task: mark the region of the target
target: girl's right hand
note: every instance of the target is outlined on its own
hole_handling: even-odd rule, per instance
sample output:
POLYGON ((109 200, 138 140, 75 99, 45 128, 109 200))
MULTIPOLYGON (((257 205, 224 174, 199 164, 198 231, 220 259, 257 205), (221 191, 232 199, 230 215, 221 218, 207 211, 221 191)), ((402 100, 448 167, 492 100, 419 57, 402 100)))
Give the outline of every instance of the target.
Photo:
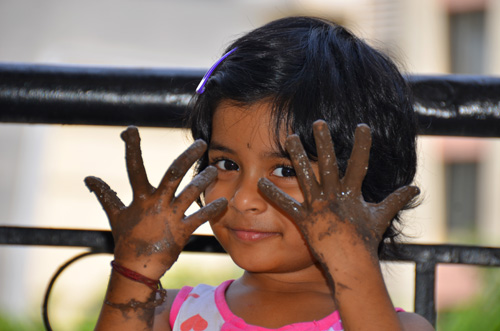
POLYGON ((223 198, 216 200, 189 216, 183 215, 188 207, 196 200, 209 184, 217 178, 217 171, 215 167, 210 166, 205 169, 192 180, 179 195, 175 197, 175 192, 181 180, 194 162, 202 156, 206 149, 206 143, 200 139, 196 141, 172 163, 166 172, 158 187, 154 188, 148 181, 140 149, 140 138, 137 128, 130 127, 120 134, 126 145, 126 160, 127 170, 133 193, 133 200, 129 206, 125 206, 112 189, 103 181, 96 177, 85 177, 85 182, 88 187, 97 197, 108 217, 115 245, 114 253, 116 262, 131 269, 155 279, 160 278, 174 263, 195 229, 206 221, 219 215, 226 209, 227 200, 223 198))

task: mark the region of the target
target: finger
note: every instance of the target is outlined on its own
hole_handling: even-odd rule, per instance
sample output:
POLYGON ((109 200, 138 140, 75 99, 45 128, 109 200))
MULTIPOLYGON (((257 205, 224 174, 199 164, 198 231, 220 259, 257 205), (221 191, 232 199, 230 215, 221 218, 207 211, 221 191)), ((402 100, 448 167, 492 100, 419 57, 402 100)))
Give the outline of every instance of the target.
MULTIPOLYGON (((105 211, 110 221, 110 223, 125 206, 114 191, 103 181, 99 178, 91 176, 84 178, 84 181, 89 190, 95 194, 98 200, 105 211)), ((115 224, 111 224, 112 228, 115 224)))
POLYGON ((344 190, 347 192, 352 192, 353 194, 357 194, 361 193, 361 186, 367 172, 371 145, 371 137, 370 128, 365 124, 359 124, 355 132, 354 144, 343 181, 344 190))
POLYGON ((399 211, 410 201, 421 192, 417 186, 405 186, 400 188, 391 194, 378 204, 377 205, 379 213, 379 219, 387 219, 389 223, 399 211))
POLYGON ((200 195, 217 177, 217 169, 213 166, 209 166, 196 176, 184 189, 175 200, 178 209, 184 213, 189 207, 200 195))
POLYGON ((333 143, 329 129, 325 121, 321 120, 317 120, 313 125, 314 136, 317 148, 319 173, 321 185, 326 196, 331 196, 337 192, 340 187, 340 181, 338 167, 333 143))
POLYGON ((143 196, 147 193, 151 193, 153 189, 148 180, 143 161, 140 145, 140 138, 137 127, 129 126, 126 130, 121 133, 121 137, 124 141, 126 146, 126 163, 129 180, 132 187, 134 199, 143 196))
POLYGON ((293 198, 276 187, 271 181, 266 178, 261 178, 258 182, 258 187, 261 192, 272 202, 286 213, 293 219, 297 222, 299 222, 303 219, 304 211, 303 206, 293 198))
POLYGON ((226 198, 220 198, 208 204, 202 208, 185 219, 184 222, 188 227, 188 229, 191 233, 195 231, 200 225, 209 220, 216 218, 226 210, 228 202, 226 198))
POLYGON ((309 159, 297 135, 290 135, 287 139, 285 144, 295 171, 297 176, 298 181, 304 195, 305 202, 310 205, 314 198, 321 195, 321 189, 314 173, 309 159))
POLYGON ((169 196, 173 197, 178 186, 184 176, 191 167, 203 154, 206 150, 207 146, 203 140, 197 140, 173 162, 166 172, 158 187, 157 192, 161 195, 165 194, 169 196))

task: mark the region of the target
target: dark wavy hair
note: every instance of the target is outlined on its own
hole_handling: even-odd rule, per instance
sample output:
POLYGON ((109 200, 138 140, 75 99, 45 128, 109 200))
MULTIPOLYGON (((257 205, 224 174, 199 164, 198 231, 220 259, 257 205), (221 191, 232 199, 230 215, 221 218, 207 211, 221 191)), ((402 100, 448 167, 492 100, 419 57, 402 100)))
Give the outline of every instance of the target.
MULTIPOLYGON (((238 47, 236 51, 222 61, 207 81, 204 93, 195 97, 189 115, 189 125, 194 138, 211 142, 212 118, 215 110, 222 100, 230 100, 242 105, 248 105, 266 99, 271 102, 273 122, 271 126, 276 138, 284 127, 299 135, 305 149, 312 160, 317 158, 312 126, 315 120, 322 119, 327 122, 332 135, 341 175, 345 171, 353 144, 354 131, 359 123, 367 123, 371 128, 373 144, 370 154, 370 165, 362 187, 363 195, 366 201, 378 203, 401 186, 408 185, 413 181, 416 170, 416 116, 413 109, 410 89, 393 61, 339 25, 322 19, 307 17, 288 17, 271 22, 244 35, 228 46, 225 52, 238 47)), ((395 225, 400 222, 399 212, 385 233, 379 248, 379 255, 385 255, 388 241, 393 243, 400 232, 395 225)), ((208 165, 207 155, 203 155, 196 170, 200 171, 208 165)), ((412 208, 413 202, 407 205, 404 209, 412 208)), ((283 151, 283 146, 277 141, 278 147, 283 151)))

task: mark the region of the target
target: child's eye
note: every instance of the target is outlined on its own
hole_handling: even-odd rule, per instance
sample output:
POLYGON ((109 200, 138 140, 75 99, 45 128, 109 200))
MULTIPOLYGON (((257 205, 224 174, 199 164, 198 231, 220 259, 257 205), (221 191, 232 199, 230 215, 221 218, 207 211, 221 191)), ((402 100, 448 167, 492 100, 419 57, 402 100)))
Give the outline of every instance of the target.
POLYGON ((295 171, 292 167, 286 166, 278 166, 272 173, 272 175, 280 177, 295 177, 296 175, 295 171))
POLYGON ((234 162, 230 160, 226 159, 222 159, 222 160, 215 161, 213 164, 219 169, 225 171, 238 171, 239 169, 238 165, 234 162))

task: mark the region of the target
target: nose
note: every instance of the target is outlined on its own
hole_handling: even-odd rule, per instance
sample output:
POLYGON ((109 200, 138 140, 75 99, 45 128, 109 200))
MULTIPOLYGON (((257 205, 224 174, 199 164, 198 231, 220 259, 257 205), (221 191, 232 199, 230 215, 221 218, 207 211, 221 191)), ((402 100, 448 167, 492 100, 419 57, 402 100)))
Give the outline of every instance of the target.
POLYGON ((228 203, 238 210, 243 213, 253 213, 257 214, 262 212, 266 210, 268 205, 263 196, 260 192, 257 185, 259 178, 256 176, 248 176, 242 175, 235 188, 234 193, 232 197, 228 203))

